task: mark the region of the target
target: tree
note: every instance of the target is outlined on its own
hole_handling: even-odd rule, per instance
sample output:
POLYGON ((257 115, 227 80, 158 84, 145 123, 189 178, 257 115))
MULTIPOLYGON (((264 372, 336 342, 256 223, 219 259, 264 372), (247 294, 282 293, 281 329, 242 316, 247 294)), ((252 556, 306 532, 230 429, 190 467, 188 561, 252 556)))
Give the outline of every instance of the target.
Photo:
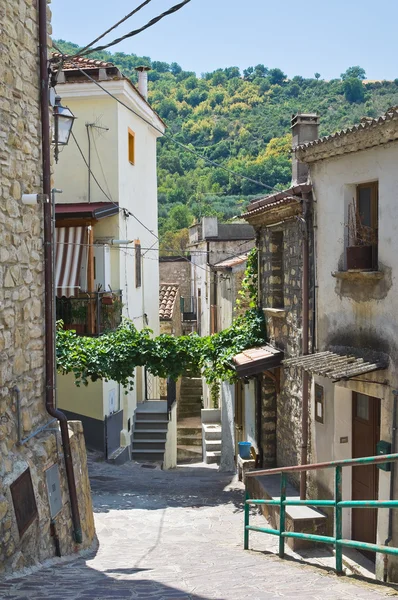
POLYGON ((321 73, 316 72, 314 75, 315 79, 318 80, 319 80, 321 75, 319 74, 321 73))
POLYGON ((281 69, 277 68, 274 68, 269 70, 268 74, 271 84, 276 85, 274 84, 278 84, 280 85, 287 77, 287 76, 281 69))
POLYGON ((353 79, 364 80, 366 77, 366 73, 364 69, 362 67, 358 66, 352 66, 354 67, 349 67, 345 72, 341 74, 341 78, 343 81, 349 79, 353 79))
POLYGON ((343 89, 345 96, 346 100, 351 103, 359 103, 364 101, 364 87, 361 80, 356 78, 348 78, 343 81, 343 89))

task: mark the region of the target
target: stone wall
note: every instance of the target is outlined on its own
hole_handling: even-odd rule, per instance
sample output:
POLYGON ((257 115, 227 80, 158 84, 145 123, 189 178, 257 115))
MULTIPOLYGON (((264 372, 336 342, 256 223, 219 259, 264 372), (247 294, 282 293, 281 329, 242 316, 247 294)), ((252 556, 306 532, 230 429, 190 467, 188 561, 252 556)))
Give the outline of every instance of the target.
MULTIPOLYGON (((55 442, 55 433, 47 432, 40 434, 24 444, 18 443, 17 387, 20 392, 20 438, 25 438, 50 421, 45 409, 44 370, 44 330, 43 229, 42 206, 25 207, 20 200, 23 193, 41 193, 41 156, 38 55, 37 3, 30 0, 5 0, 0 5, 0 287, 0 572, 13 571, 55 555, 54 541, 50 534, 49 502, 46 488, 45 469, 54 464, 60 464, 62 495, 62 510, 56 518, 55 527, 60 540, 61 553, 68 553, 76 550, 71 536, 70 510, 59 440, 55 442), (10 486, 29 466, 38 515, 23 534, 19 536, 10 486)), ((78 425, 71 445, 74 451, 75 471, 80 498, 81 518, 84 525, 84 546, 91 545, 94 534, 91 505, 85 460, 84 447, 78 425)))
POLYGON ((173 283, 179 285, 180 293, 180 297, 189 297, 192 295, 191 284, 191 263, 179 257, 163 257, 159 259, 160 279, 160 283, 173 283))
MULTIPOLYGON (((301 355, 302 331, 302 232, 300 222, 293 220, 282 224, 279 232, 262 226, 260 233, 260 265, 261 305, 265 311, 268 335, 270 343, 283 350, 287 358, 301 355)), ((266 435, 266 450, 264 447, 264 461, 271 465, 275 455, 278 467, 300 464, 302 393, 302 383, 301 370, 281 369, 280 378, 280 391, 277 395, 275 407, 272 400, 272 386, 268 380, 264 380, 263 389, 263 425, 269 429, 266 435), (276 453, 273 452, 271 431, 275 431, 276 453), (276 415, 277 426, 273 425, 276 415)), ((312 296, 310 292, 310 333, 312 325, 312 296)))

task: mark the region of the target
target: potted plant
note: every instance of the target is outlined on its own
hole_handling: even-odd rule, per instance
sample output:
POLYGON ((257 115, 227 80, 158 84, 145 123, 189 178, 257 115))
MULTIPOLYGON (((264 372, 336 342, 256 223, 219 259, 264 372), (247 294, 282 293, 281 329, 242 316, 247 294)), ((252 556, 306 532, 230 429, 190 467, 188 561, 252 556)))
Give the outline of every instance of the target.
POLYGON ((363 224, 357 203, 353 200, 352 204, 348 208, 348 245, 346 249, 347 270, 371 270, 374 265, 374 248, 377 243, 377 232, 371 227, 363 224))
POLYGON ((87 330, 87 324, 88 308, 86 302, 80 302, 77 300, 73 300, 71 304, 71 310, 70 321, 66 326, 65 324, 65 329, 75 330, 77 335, 84 335, 87 330))

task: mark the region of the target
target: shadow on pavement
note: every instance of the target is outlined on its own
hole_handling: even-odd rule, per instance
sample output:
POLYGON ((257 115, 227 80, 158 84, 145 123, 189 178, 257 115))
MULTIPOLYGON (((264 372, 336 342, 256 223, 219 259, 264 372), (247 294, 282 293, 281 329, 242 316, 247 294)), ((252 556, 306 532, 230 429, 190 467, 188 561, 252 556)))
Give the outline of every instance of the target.
MULTIPOLYGON (((0 582, 0 597, 9 600, 143 600, 209 600, 211 599, 183 590, 174 583, 167 585, 152 579, 142 579, 133 577, 138 572, 152 569, 107 569, 104 573, 91 568, 82 559, 68 564, 63 564, 58 568, 44 569, 35 574, 4 582, 0 582), (118 574, 122 572, 126 576, 122 578, 118 577, 114 578, 105 574, 110 573, 118 574)), ((219 598, 215 600, 223 600, 219 598)))

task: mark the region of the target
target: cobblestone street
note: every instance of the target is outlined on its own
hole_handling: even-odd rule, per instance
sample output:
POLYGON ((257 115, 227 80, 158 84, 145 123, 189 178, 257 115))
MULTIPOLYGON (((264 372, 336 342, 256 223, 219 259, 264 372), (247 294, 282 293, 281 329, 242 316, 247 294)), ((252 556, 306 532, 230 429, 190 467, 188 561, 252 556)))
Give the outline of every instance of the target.
MULTIPOLYGON (((282 561, 268 550, 276 551, 276 539, 262 534, 253 534, 250 540, 255 551, 244 552, 242 548, 242 484, 230 484, 231 477, 203 465, 181 467, 169 472, 139 466, 133 463, 117 467, 91 460, 90 466, 99 550, 88 557, 57 564, 26 576, 0 583, 0 598, 11 600, 151 600, 244 600, 281 599, 310 600, 373 600, 395 596, 394 590, 353 577, 337 577, 330 569, 304 564, 293 558, 282 561)), ((255 516, 252 523, 264 521, 261 516, 255 516)))

